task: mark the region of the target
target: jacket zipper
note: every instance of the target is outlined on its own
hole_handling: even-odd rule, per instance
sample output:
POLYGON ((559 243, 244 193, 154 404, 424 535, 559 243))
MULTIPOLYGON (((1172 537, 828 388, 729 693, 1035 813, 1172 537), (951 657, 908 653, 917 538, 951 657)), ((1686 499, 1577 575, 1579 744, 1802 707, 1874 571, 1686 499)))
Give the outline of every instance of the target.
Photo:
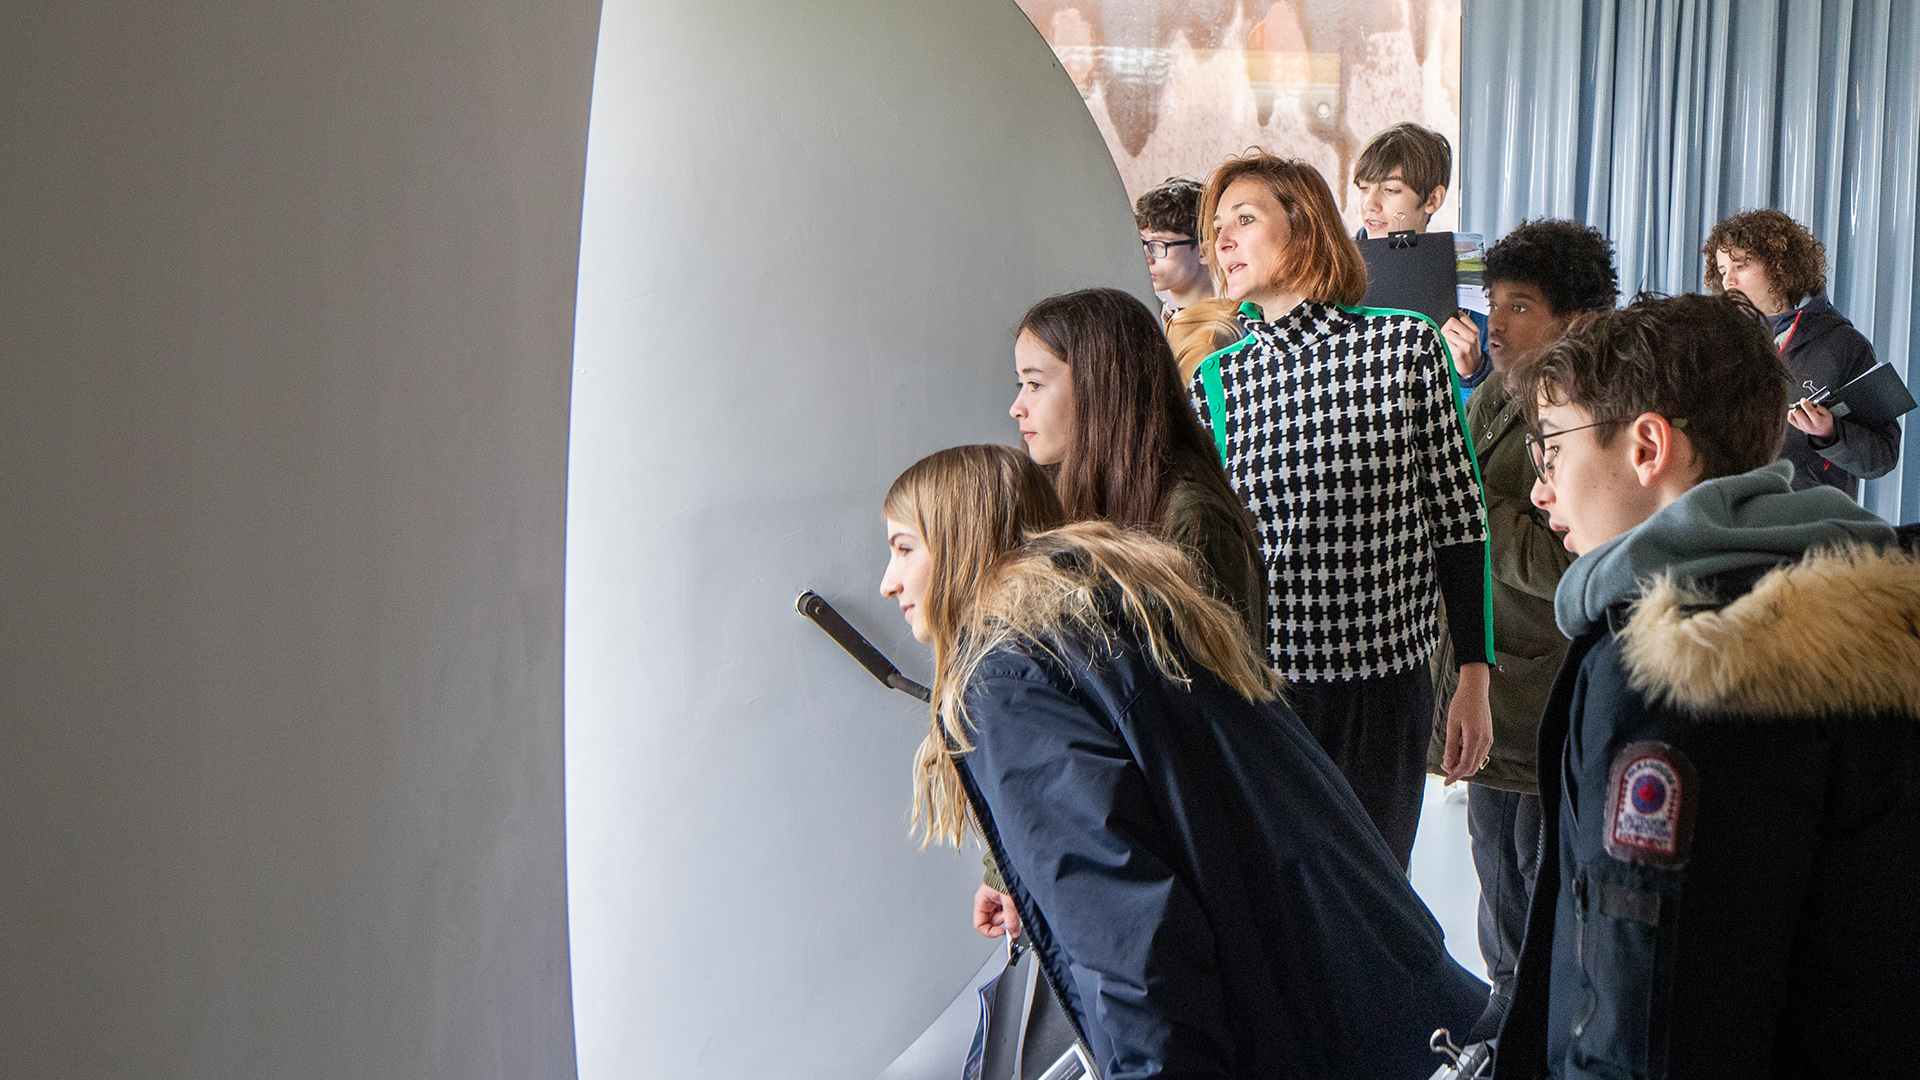
POLYGON ((1576 923, 1575 960, 1584 977, 1586 973, 1584 958, 1588 921, 1588 879, 1584 868, 1576 871, 1573 883, 1576 923))
POLYGON ((1035 948, 1034 968, 1044 986, 1052 997, 1055 1006, 1075 1029, 1074 1048, 1089 1080, 1100 1080, 1100 1074, 1093 1060, 1090 1048, 1080 1033, 1078 1023, 1068 1009, 1047 971, 1035 948))

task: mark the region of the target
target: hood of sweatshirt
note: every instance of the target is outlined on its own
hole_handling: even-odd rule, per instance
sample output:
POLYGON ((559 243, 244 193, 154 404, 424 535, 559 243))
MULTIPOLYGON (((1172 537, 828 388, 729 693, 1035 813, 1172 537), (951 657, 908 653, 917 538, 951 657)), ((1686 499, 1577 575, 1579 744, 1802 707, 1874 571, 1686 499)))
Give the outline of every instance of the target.
POLYGON ((1766 316, 1772 332, 1776 337, 1784 333, 1799 319, 1810 317, 1816 318, 1834 310, 1824 292, 1816 292, 1805 297, 1797 304, 1775 315, 1766 316))
POLYGON ((1792 491, 1792 463, 1777 461, 1750 472, 1702 482, 1637 526, 1577 558, 1562 577, 1555 595, 1556 624, 1569 637, 1577 637, 1603 620, 1608 607, 1639 597, 1645 582, 1661 574, 1686 581, 1741 569, 1799 560, 1808 551, 1857 543, 1886 546, 1895 540, 1892 527, 1832 487, 1792 491))
POLYGON ((1799 304, 1775 316, 1768 317, 1769 326, 1778 345, 1785 339, 1792 343, 1785 349, 1789 354, 1789 367, 1793 368, 1792 358, 1842 328, 1851 329, 1853 324, 1830 303, 1824 292, 1811 294, 1799 304), (1791 339, 1786 338, 1791 330, 1791 339))

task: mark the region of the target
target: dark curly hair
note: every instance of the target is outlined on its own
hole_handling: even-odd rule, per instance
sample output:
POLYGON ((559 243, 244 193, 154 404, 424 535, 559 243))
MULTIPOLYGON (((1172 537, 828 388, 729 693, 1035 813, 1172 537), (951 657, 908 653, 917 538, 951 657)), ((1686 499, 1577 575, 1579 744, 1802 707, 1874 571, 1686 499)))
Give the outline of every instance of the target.
MULTIPOLYGON (((1537 429, 1540 403, 1581 407, 1595 423, 1631 420, 1645 413, 1658 414, 1683 427, 1698 459, 1703 480, 1743 473, 1776 459, 1784 432, 1790 380, 1766 322, 1750 301, 1741 296, 1693 294, 1669 297, 1642 293, 1627 307, 1577 319, 1565 335, 1541 351, 1522 357, 1507 377, 1507 386, 1530 427, 1537 429)), ((1610 425, 1595 432, 1600 445, 1609 445, 1620 429, 1610 425)))
POLYGON ((1200 234, 1198 215, 1203 186, 1197 181, 1186 178, 1172 178, 1142 194, 1135 204, 1136 227, 1142 231, 1160 231, 1198 238, 1200 234))
POLYGON ((1537 287, 1556 315, 1613 309, 1617 298, 1617 278, 1612 262, 1611 244, 1599 230, 1578 222, 1560 219, 1537 219, 1521 224, 1487 251, 1483 281, 1489 286, 1499 283, 1523 283, 1537 287))
POLYGON ((1722 220, 1713 228, 1702 250, 1706 263, 1704 277, 1706 286, 1717 295, 1726 291, 1716 256, 1720 251, 1737 248, 1764 265, 1768 279, 1790 305, 1825 289, 1825 247, 1809 230, 1783 212, 1771 208, 1743 212, 1722 220))

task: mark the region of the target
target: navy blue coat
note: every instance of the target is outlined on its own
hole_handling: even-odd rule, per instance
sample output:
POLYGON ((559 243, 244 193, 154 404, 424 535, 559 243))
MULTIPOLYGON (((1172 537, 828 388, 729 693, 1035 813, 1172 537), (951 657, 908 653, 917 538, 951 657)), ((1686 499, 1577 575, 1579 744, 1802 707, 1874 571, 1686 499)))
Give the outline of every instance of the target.
POLYGON ((1440 928, 1416 895, 1344 779, 1290 709, 1278 703, 1253 704, 1195 663, 1191 689, 1164 678, 1134 643, 1095 664, 1084 642, 1053 642, 1055 657, 1007 646, 987 656, 967 690, 976 748, 961 759, 961 779, 987 811, 980 823, 1042 962, 1091 1047, 1104 1078, 1426 1078, 1438 1064, 1427 1042, 1438 1026, 1464 1034, 1486 1005, 1487 988, 1449 958, 1440 928))
POLYGON ((1920 574, 1915 563, 1856 550, 1849 556, 1812 556, 1803 564, 1746 569, 1696 581, 1688 593, 1666 583, 1634 606, 1623 603, 1575 640, 1546 707, 1540 735, 1539 772, 1545 842, 1512 1004, 1501 1032, 1495 1076, 1502 1080, 1652 1078, 1696 1080, 1803 1077, 1911 1077, 1920 1066, 1920 633, 1920 574))

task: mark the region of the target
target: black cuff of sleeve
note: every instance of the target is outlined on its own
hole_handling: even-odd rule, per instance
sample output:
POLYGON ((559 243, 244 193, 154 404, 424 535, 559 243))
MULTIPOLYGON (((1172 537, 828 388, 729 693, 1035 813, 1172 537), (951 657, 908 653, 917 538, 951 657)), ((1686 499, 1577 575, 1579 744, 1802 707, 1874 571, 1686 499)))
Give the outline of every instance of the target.
POLYGON ((1487 606, 1486 547, 1484 542, 1478 541, 1435 548, 1436 571, 1447 611, 1447 625, 1456 665, 1475 662, 1493 663, 1491 634, 1487 606))

